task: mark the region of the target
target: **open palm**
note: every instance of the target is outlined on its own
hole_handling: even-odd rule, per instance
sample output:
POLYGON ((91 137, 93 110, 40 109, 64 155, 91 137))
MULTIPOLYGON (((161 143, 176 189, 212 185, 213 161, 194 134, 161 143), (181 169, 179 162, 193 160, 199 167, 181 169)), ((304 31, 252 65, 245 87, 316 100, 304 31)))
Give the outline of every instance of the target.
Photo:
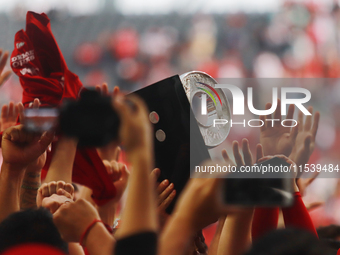
MULTIPOLYGON (((264 155, 275 155, 282 154, 286 156, 290 155, 291 152, 294 146, 298 130, 297 126, 292 128, 290 127, 285 127, 281 125, 281 107, 280 100, 278 100, 277 109, 275 110, 273 118, 266 116, 260 116, 260 120, 264 121, 264 125, 260 128, 260 142, 263 147, 264 155), (275 121, 270 120, 275 118, 275 121)), ((294 112, 294 105, 290 105, 288 110, 287 119, 292 119, 294 112)), ((286 120, 285 125, 288 126, 292 126, 292 122, 286 120)), ((266 104, 266 109, 270 109, 271 105, 270 103, 266 104)))
MULTIPOLYGON (((298 123, 298 132, 295 144, 289 157, 298 165, 303 165, 307 163, 315 147, 315 139, 318 128, 319 121, 320 117, 320 113, 316 111, 314 115, 310 115, 306 117, 305 121, 303 120, 303 116, 302 112, 299 112, 298 123)), ((308 107, 309 112, 313 113, 313 107, 308 107)))

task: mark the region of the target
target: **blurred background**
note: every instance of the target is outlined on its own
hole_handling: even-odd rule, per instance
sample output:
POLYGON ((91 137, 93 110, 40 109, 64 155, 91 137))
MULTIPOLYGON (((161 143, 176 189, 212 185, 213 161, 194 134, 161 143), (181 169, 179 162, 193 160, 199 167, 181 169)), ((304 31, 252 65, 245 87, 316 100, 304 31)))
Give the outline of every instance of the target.
MULTIPOLYGON (((205 71, 215 78, 338 78, 340 69, 340 0, 293 0, 239 0, 231 1, 211 0, 207 1, 197 0, 71 0, 0 0, 0 47, 11 52, 14 47, 14 36, 17 31, 25 28, 26 11, 45 12, 51 20, 52 30, 71 71, 77 74, 87 87, 106 82, 112 90, 116 84, 123 90, 132 91, 173 75, 195 70, 205 71)), ((317 145, 309 163, 328 163, 340 164, 340 82, 328 82, 322 85, 314 84, 312 95, 318 95, 312 106, 321 111, 321 122, 316 141, 317 145)), ((340 184, 337 179, 324 179, 320 178, 313 183, 307 191, 305 199, 306 203, 321 201, 324 205, 310 212, 316 226, 340 223, 340 184)), ((17 77, 13 75, 0 89, 0 106, 11 101, 20 102, 22 91, 17 77)), ((226 142, 216 149, 229 148, 233 139, 240 140, 244 137, 249 138, 253 149, 258 141, 259 131, 232 129, 226 142)), ((260 94, 258 96, 263 105, 272 99, 260 94)))

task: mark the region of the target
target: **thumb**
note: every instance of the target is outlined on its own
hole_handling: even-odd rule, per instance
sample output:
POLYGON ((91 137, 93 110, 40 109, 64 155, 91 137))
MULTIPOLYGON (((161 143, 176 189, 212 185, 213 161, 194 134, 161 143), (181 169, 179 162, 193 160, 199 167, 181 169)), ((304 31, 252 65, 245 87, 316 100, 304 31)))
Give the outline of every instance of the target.
POLYGON ((52 131, 47 131, 45 132, 44 132, 39 141, 38 142, 38 143, 41 147, 42 148, 42 152, 44 152, 53 140, 54 138, 54 132, 52 131))

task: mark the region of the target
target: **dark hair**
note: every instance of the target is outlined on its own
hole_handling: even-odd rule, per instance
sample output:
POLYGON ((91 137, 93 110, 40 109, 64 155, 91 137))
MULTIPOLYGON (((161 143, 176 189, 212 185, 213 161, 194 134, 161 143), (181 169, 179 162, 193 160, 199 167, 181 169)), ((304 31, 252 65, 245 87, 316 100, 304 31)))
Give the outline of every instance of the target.
POLYGON ((44 208, 37 209, 31 209, 19 212, 13 213, 0 223, 0 254, 7 249, 13 247, 17 245, 28 243, 36 243, 45 244, 61 249, 64 253, 68 253, 68 247, 67 243, 63 241, 56 227, 53 222, 52 214, 44 208))
POLYGON ((330 249, 321 244, 316 236, 311 233, 302 230, 294 229, 280 229, 269 233, 255 242, 249 252, 246 253, 246 255, 323 255, 336 254, 336 251, 330 249))
POLYGON ((320 239, 335 239, 339 237, 340 237, 340 226, 334 225, 328 225, 330 226, 323 227, 319 227, 317 230, 318 235, 320 239))

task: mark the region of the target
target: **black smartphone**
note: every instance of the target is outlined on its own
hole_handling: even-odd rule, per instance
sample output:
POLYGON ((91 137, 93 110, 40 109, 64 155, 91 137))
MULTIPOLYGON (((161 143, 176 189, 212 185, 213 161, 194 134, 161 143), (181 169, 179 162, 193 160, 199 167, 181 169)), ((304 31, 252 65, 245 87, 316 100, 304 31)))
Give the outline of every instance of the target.
MULTIPOLYGON (((283 159, 276 157, 268 160, 254 166, 252 168, 254 172, 249 174, 241 174, 246 178, 238 178, 242 175, 238 173, 228 175, 229 178, 226 178, 223 187, 223 198, 225 204, 244 206, 285 207, 291 206, 294 202, 293 189, 293 168, 283 159), (237 176, 237 179, 232 177, 237 176)), ((251 170, 251 166, 247 168, 251 170)), ((238 172, 241 168, 237 168, 238 172)))

